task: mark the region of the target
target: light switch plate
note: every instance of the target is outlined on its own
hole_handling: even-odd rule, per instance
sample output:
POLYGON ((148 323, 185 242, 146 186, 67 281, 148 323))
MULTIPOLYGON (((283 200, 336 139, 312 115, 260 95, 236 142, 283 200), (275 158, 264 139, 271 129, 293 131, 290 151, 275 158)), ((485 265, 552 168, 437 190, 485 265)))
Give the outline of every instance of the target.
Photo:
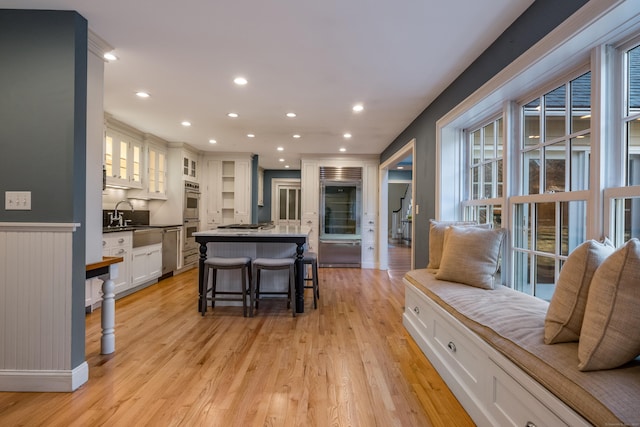
POLYGON ((5 191, 5 210, 31 210, 31 191, 5 191))

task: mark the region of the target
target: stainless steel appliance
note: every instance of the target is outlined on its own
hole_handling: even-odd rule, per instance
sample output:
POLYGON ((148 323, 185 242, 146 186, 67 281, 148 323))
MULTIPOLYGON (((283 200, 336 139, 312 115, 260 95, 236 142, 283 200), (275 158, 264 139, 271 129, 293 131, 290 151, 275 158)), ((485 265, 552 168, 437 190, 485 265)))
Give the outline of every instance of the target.
POLYGON ((199 220, 193 220, 185 219, 183 226, 183 267, 191 266, 197 262, 199 257, 198 252, 198 244, 195 240, 193 233, 199 231, 199 220))
POLYGON ((170 277, 178 268, 179 262, 179 247, 181 227, 168 227, 163 229, 162 240, 162 271, 161 278, 170 277))
POLYGON ((198 261, 198 246, 192 233, 199 231, 199 225, 200 195, 199 184, 194 182, 184 181, 184 188, 183 235, 183 246, 182 250, 183 258, 183 267, 188 267, 194 264, 198 261))
POLYGON ((318 255, 318 262, 321 267, 361 267, 361 232, 360 225, 362 213, 362 167, 320 167, 320 229, 318 255))
POLYGON ((184 203, 183 220, 199 220, 200 200, 200 195, 199 184, 194 182, 184 181, 184 203))

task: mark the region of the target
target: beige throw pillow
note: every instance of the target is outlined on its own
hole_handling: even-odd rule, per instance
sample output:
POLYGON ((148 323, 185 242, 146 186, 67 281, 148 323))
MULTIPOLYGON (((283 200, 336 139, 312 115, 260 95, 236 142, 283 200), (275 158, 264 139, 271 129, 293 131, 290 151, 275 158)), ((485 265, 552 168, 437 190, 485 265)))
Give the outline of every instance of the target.
POLYGON ((429 239, 429 261, 427 267, 429 269, 438 269, 441 261, 444 243, 444 234, 446 229, 452 225, 461 226, 479 226, 485 228, 491 228, 492 224, 485 224, 479 225, 475 222, 457 221, 436 221, 432 219, 430 220, 429 239))
POLYGON ((633 238, 602 262, 596 271, 591 282, 578 348, 579 370, 586 371, 616 368, 632 360, 640 354, 640 240, 633 238))
POLYGON ((615 249, 607 239, 604 244, 594 240, 589 240, 580 245, 570 253, 560 272, 554 293, 551 299, 545 320, 544 335, 544 344, 549 344, 578 341, 580 335, 590 283, 597 268, 615 249))
POLYGON ((438 279, 452 281, 486 289, 494 289, 495 274, 498 270, 502 240, 505 233, 505 229, 493 229, 474 227, 465 227, 451 226, 445 230, 444 247, 440 267, 435 276, 438 279))

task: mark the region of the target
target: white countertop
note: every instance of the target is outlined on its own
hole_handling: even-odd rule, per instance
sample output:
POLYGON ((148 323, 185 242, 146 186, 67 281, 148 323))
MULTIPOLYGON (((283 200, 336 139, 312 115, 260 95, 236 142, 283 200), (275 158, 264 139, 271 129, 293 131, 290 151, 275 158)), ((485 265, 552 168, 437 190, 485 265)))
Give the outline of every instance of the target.
POLYGON ((255 235, 276 237, 297 236, 308 236, 311 230, 310 226, 290 225, 277 225, 270 228, 262 229, 212 229, 193 233, 194 236, 238 236, 255 235))

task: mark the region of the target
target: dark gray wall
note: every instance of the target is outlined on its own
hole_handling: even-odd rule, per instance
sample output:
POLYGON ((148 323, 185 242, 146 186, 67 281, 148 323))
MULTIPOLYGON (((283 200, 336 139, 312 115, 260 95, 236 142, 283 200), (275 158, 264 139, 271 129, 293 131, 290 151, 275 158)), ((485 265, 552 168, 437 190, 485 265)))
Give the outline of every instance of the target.
POLYGON ((0 208, 0 221, 13 222, 75 223, 82 224, 73 235, 72 322, 72 369, 85 361, 84 287, 85 264, 86 110, 87 76, 87 21, 75 12, 63 11, 33 11, 0 9, 0 195, 7 191, 32 191, 32 211, 7 211, 0 208))
MULTIPOLYGON (((420 214, 414 216, 415 238, 415 268, 425 268, 428 260, 428 220, 435 217, 435 165, 436 121, 447 113, 571 15, 589 1, 585 0, 537 0, 486 50, 409 125, 381 154, 381 162, 384 162, 411 140, 416 138, 416 151, 413 168, 416 196, 415 204, 420 206, 420 214)), ((428 54, 428 52, 416 52, 416 54, 428 54)))
POLYGON ((271 216, 272 204, 271 196, 272 190, 272 180, 275 178, 282 178, 301 179, 301 170, 264 170, 264 176, 263 189, 264 187, 263 202, 264 206, 258 208, 258 222, 268 222, 272 220, 271 216))

